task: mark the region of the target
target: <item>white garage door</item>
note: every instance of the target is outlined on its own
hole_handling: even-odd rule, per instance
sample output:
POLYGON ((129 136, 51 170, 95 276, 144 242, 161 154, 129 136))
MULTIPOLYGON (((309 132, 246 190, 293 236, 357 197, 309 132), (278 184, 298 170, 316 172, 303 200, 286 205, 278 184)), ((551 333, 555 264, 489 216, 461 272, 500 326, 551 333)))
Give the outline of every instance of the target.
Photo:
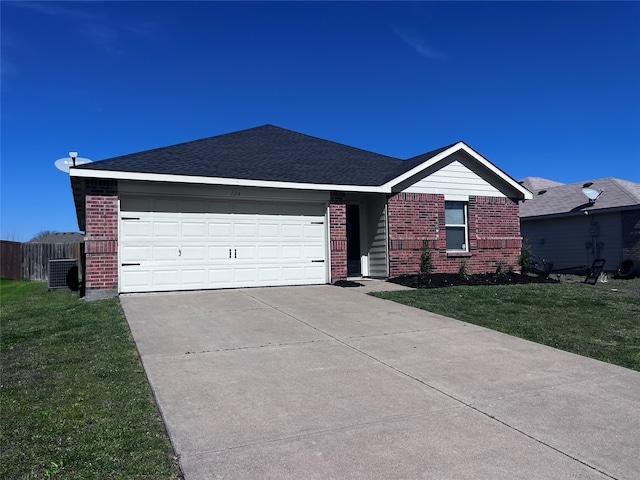
POLYGON ((279 203, 265 202, 122 197, 120 208, 120 292, 160 291, 326 283, 325 206, 318 203, 279 203))

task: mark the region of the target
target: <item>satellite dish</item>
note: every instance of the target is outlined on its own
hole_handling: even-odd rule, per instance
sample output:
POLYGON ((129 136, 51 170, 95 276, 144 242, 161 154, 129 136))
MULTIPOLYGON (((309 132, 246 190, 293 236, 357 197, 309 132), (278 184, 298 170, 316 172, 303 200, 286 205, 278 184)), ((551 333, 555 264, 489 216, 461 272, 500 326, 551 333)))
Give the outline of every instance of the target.
POLYGON ((591 203, 595 202, 598 197, 599 197, 603 190, 597 191, 593 189, 589 188, 584 188, 583 187, 582 192, 588 199, 591 203))
POLYGON ((91 160, 86 158, 78 157, 76 152, 69 152, 69 157, 61 158, 55 161, 54 166, 59 170, 65 173, 69 173, 70 167, 77 166, 93 162, 91 160))

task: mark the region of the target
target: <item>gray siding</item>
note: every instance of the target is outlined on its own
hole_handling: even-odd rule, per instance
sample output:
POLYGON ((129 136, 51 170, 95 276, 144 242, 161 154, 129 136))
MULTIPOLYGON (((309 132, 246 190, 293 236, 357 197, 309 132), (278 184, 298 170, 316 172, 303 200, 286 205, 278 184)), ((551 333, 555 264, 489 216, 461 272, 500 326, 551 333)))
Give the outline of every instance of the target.
POLYGON ((592 244, 592 223, 597 222, 599 229, 598 243, 603 244, 598 256, 606 260, 605 270, 611 271, 616 270, 622 259, 622 243, 620 213, 616 213, 562 217, 547 219, 521 221, 521 234, 530 243, 533 253, 553 263, 553 269, 569 268, 586 265, 590 266, 594 259, 594 250, 592 244))
POLYGON ((382 201, 378 201, 370 203, 368 214, 368 223, 370 231, 370 239, 368 251, 369 253, 369 275, 373 277, 388 277, 388 246, 387 241, 388 237, 387 230, 386 202, 382 201))

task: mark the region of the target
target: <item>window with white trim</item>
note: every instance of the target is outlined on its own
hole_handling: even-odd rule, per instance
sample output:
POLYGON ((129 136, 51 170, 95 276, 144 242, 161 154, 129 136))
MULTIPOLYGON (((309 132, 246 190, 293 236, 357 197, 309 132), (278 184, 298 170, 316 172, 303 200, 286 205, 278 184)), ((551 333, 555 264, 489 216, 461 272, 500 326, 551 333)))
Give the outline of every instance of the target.
POLYGON ((466 202, 452 201, 445 201, 445 223, 446 247, 447 251, 468 251, 468 233, 467 206, 466 202))

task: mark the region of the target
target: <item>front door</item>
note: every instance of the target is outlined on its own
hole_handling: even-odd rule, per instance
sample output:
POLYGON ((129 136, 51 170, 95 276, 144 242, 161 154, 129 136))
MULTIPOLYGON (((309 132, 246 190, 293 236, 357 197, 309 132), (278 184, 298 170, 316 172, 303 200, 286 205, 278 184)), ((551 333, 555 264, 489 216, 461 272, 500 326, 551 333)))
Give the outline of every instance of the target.
POLYGON ((346 219, 347 239, 347 276, 361 276, 361 262, 360 239, 360 210, 358 205, 347 205, 346 219))

